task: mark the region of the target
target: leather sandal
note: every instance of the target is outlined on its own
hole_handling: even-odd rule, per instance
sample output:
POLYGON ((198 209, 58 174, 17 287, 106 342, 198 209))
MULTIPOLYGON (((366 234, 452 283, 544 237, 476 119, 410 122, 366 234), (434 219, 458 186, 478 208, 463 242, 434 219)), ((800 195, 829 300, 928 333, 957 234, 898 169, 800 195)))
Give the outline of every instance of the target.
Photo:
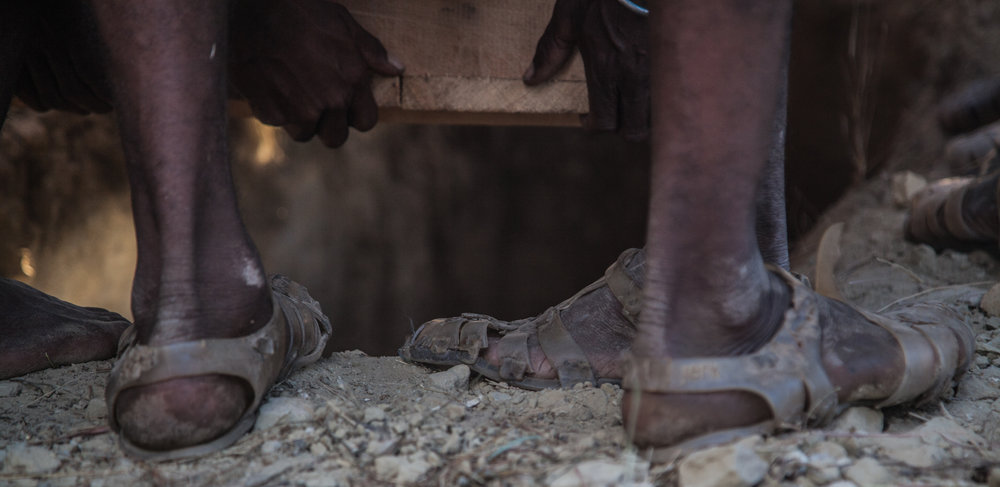
POLYGON ((329 320, 322 312, 318 303, 310 297, 304 287, 279 274, 269 278, 274 303, 272 316, 268 323, 252 334, 240 338, 208 339, 157 346, 138 345, 134 325, 125 331, 119 342, 119 358, 112 369, 106 391, 110 426, 113 431, 119 432, 115 411, 116 401, 122 391, 128 388, 152 384, 171 379, 217 374, 239 378, 247 383, 253 391, 253 401, 233 427, 220 437, 202 444, 164 451, 143 449, 119 434, 120 447, 128 454, 146 460, 166 460, 204 455, 228 447, 249 430, 254 424, 261 401, 270 388, 296 370, 319 359, 332 332, 329 320), (310 328, 318 342, 309 350, 300 350, 310 328))
POLYGON ((421 325, 399 350, 399 355, 409 362, 446 366, 468 364, 471 370, 492 380, 531 390, 554 388, 568 388, 578 383, 588 382, 595 385, 606 383, 619 384, 621 379, 596 377, 589 361, 580 347, 570 335, 561 319, 561 312, 572 307, 579 298, 601 288, 607 287, 620 303, 622 315, 635 327, 641 305, 641 267, 645 261, 642 249, 627 249, 606 271, 603 277, 582 289, 573 296, 536 317, 508 322, 487 315, 467 313, 457 317, 432 320, 421 325), (536 378, 529 359, 529 346, 538 345, 557 372, 557 379, 536 378), (502 364, 498 367, 487 362, 480 354, 489 346, 490 333, 500 337, 498 344, 502 364))
MULTIPOLYGON (((792 302, 780 328, 768 343, 754 353, 732 357, 658 358, 627 356, 623 385, 635 408, 645 394, 684 394, 741 391, 753 394, 762 399, 771 410, 771 418, 756 424, 711 432, 673 444, 653 448, 654 459, 668 460, 694 450, 731 441, 751 434, 769 434, 781 429, 824 425, 850 404, 838 404, 837 394, 823 366, 821 348, 820 305, 848 306, 836 301, 822 302, 817 294, 783 270, 769 266, 769 270, 781 276, 792 289, 792 302)), ((883 328, 894 336, 903 353, 905 372, 895 391, 886 399, 870 405, 878 408, 908 403, 916 405, 941 397, 970 365, 974 348, 974 333, 954 309, 939 304, 918 304, 877 315, 859 311, 870 322, 883 328), (966 350, 964 360, 960 362, 960 350, 966 350)))
POLYGON ((905 237, 912 241, 928 244, 937 249, 950 248, 963 249, 996 245, 997 236, 984 234, 967 224, 962 215, 962 207, 966 191, 980 179, 969 177, 955 177, 939 180, 929 185, 914 196, 911 201, 909 214, 904 229, 905 237))

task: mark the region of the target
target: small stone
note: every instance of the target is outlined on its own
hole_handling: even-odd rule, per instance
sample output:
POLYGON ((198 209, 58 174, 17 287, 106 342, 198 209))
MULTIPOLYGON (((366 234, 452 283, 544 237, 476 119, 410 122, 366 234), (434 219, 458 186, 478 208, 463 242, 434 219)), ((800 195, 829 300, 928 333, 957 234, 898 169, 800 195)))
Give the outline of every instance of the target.
POLYGON ((254 431, 262 431, 281 424, 286 424, 312 421, 315 417, 315 409, 310 401, 301 398, 291 397, 275 397, 270 399, 261 406, 257 420, 254 426, 254 431))
POLYGON ((466 413, 466 407, 460 404, 450 403, 443 408, 442 411, 445 417, 452 421, 460 421, 465 417, 466 413))
POLYGON ((21 393, 22 389, 22 385, 18 382, 10 381, 0 381, 0 397, 13 397, 17 396, 21 393))
POLYGON ((375 471, 377 479, 388 482, 403 483, 412 483, 418 481, 432 466, 422 459, 414 458, 415 456, 406 457, 398 456, 382 456, 375 459, 375 471))
POLYGON ((385 421, 387 418, 385 411, 379 407, 372 406, 365 408, 363 415, 363 423, 371 423, 379 421, 385 421))
POLYGON ((280 441, 273 440, 263 442, 260 448, 261 453, 267 455, 275 453, 280 450, 282 445, 280 441))
POLYGON ((883 431, 884 425, 884 419, 883 414, 879 411, 871 408, 863 407, 850 407, 836 418, 828 430, 864 433, 879 433, 883 431))
POLYGON ((60 462, 53 452, 46 448, 38 446, 28 446, 26 443, 20 442, 12 444, 6 448, 6 453, 4 463, 4 471, 13 473, 16 472, 22 472, 31 474, 42 473, 46 473, 54 471, 59 467, 60 462))
POLYGON ((843 466, 850 463, 847 452, 843 445, 832 441, 823 441, 813 446, 810 450, 810 454, 809 459, 810 463, 820 463, 838 466, 843 466))
POLYGON ((309 449, 310 453, 315 456, 320 457, 324 456, 328 453, 328 449, 324 444, 320 442, 316 442, 311 445, 309 449))
POLYGON ((992 317, 1000 316, 1000 283, 999 283, 992 286, 983 296, 979 305, 982 310, 992 317))
POLYGON ((846 449, 841 445, 837 443, 829 441, 825 441, 815 445, 811 450, 808 460, 806 477, 812 482, 817 485, 825 485, 837 481, 841 479, 841 474, 840 467, 850 464, 846 449))
POLYGON ((443 392, 450 393, 461 393, 467 391, 469 383, 470 371, 469 367, 464 364, 459 364, 444 371, 431 374, 428 377, 432 385, 443 392))
POLYGON ((453 431, 445 441, 441 448, 442 453, 449 455, 457 453, 461 450, 463 445, 463 441, 462 437, 453 431))
POLYGON ((853 482, 845 480, 841 480, 829 484, 825 487, 858 487, 858 485, 853 482))
POLYGON ((990 367, 990 362, 989 358, 983 355, 979 355, 977 354, 975 358, 975 364, 979 369, 990 367))
MULTIPOLYGON (((977 343, 977 349, 980 353, 985 352, 996 354, 1000 354, 1000 333, 991 339, 983 343, 977 343)), ((994 364, 997 364, 996 360, 994 360, 994 364)))
POLYGON ((512 396, 504 392, 494 391, 489 393, 489 398, 490 396, 491 401, 499 403, 508 402, 511 400, 512 396))
POLYGON ((97 422, 105 419, 107 414, 107 406, 104 398, 96 397, 90 400, 87 405, 85 411, 85 417, 90 421, 97 422))
POLYGON ((817 485, 826 485, 841 479, 841 473, 839 467, 828 465, 815 465, 811 464, 808 468, 806 477, 811 481, 817 485))
POLYGON ((481 400, 478 398, 473 398, 465 402, 465 407, 468 408, 472 408, 480 404, 481 400))
POLYGON ((81 454, 85 458, 98 458, 111 455, 112 450, 115 448, 115 444, 110 435, 99 435, 80 442, 78 446, 81 454))
POLYGON ((685 487, 715 486, 720 487, 750 487, 761 481, 767 473, 769 465, 753 449, 762 439, 758 436, 745 439, 733 444, 710 448, 693 453, 681 461, 679 468, 680 484, 685 487))
POLYGON ((620 485, 626 480, 630 470, 624 465, 604 460, 592 460, 578 463, 561 475, 549 481, 550 487, 574 487, 597 486, 613 486, 620 485))
POLYGON ((390 423, 390 429, 394 432, 398 434, 402 434, 406 432, 409 428, 409 424, 403 420, 395 421, 390 423))
POLYGON ((859 460, 845 470, 844 477, 858 485, 889 485, 893 479, 892 473, 877 461, 877 460, 867 457, 859 460))
POLYGON ((927 185, 926 179, 910 171, 903 171, 893 175, 891 181, 891 191, 894 203, 899 207, 907 207, 913 196, 927 185))
POLYGON ((394 453, 399 443, 399 439, 394 437, 388 439, 370 442, 366 451, 374 456, 378 457, 394 453))

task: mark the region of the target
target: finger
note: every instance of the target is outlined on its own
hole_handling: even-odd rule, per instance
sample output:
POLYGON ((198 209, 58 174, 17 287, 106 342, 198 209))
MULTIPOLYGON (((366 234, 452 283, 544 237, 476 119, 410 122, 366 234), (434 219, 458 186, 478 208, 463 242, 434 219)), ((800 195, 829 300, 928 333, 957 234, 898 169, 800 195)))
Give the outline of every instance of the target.
POLYGON ((381 42, 358 23, 346 8, 339 4, 331 3, 324 3, 316 6, 332 9, 332 13, 340 18, 348 29, 350 34, 363 58, 370 69, 379 74, 386 76, 397 76, 402 74, 405 68, 403 64, 394 58, 388 55, 387 50, 381 42))
POLYGON ((351 102, 351 106, 349 112, 349 124, 360 131, 364 132, 369 130, 374 127, 378 119, 378 109, 370 88, 366 86, 358 92, 351 102))
POLYGON ((343 109, 327 109, 323 114, 318 125, 317 134, 326 146, 334 148, 341 146, 346 142, 348 135, 347 112, 343 109))
POLYGON ((386 49, 380 41, 358 25, 354 37, 357 45, 364 59, 370 68, 375 72, 381 75, 388 76, 399 76, 404 72, 405 66, 396 59, 388 54, 386 49))
POLYGON ((552 78, 571 59, 577 40, 577 26, 582 19, 585 12, 585 3, 581 0, 558 0, 555 5, 552 16, 544 32, 540 38, 531 64, 523 76, 524 83, 530 86, 539 84, 552 78))
POLYGON ((305 122, 301 123, 293 123, 282 126, 292 139, 298 142, 305 142, 311 140, 316 133, 317 123, 312 123, 305 122))

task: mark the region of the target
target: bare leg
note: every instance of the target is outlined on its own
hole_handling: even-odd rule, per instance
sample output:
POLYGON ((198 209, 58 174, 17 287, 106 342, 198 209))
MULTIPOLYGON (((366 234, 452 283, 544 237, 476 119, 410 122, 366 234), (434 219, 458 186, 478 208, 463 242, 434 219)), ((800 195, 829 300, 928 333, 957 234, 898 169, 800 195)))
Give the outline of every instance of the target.
POLYGON ((706 4, 673 1, 651 19, 657 32, 652 41, 654 86, 671 87, 653 92, 653 163, 650 224, 648 233, 645 302, 640 322, 640 343, 651 345, 655 352, 727 354, 745 352, 743 342, 762 342, 773 333, 773 316, 785 312, 784 286, 765 272, 755 233, 756 189, 768 159, 770 137, 778 104, 782 54, 787 43, 789 7, 785 2, 730 2, 706 4), (728 32, 705 36, 717 25, 726 25, 728 32), (771 328, 752 326, 759 322, 771 323, 771 328), (696 325, 704 323, 719 323, 715 327, 696 325))
MULTIPOLYGON (((261 262, 239 216, 229 166, 225 135, 227 2, 173 1, 150 2, 94 1, 100 32, 107 49, 110 78, 115 80, 114 97, 125 148, 138 242, 138 263, 131 297, 139 344, 159 345, 210 337, 219 338, 243 336, 260 328, 271 317, 272 305, 261 262)), ((248 392, 242 383, 218 375, 172 380, 122 391, 115 414, 124 434, 137 444, 153 449, 165 449, 208 441, 229 428, 248 405, 248 392)))

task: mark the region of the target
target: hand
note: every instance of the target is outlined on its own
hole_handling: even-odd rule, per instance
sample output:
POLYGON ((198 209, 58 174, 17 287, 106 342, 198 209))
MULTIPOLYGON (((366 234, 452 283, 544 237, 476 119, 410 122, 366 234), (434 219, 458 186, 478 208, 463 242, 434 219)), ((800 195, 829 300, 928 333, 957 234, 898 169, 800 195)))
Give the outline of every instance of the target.
POLYGON ((231 15, 229 69, 232 88, 249 102, 255 116, 265 123, 283 127, 296 141, 307 141, 317 134, 326 146, 337 147, 347 141, 349 125, 366 132, 377 122, 377 107, 371 91, 371 72, 394 77, 402 73, 404 66, 389 58, 382 44, 358 24, 343 6, 326 0, 256 0, 235 2, 231 15))
POLYGON ((649 83, 648 26, 646 18, 627 9, 616 0, 557 0, 551 19, 538 43, 532 64, 524 75, 524 81, 529 87, 550 80, 570 60, 575 47, 579 48, 584 64, 590 113, 582 118, 584 128, 591 131, 617 131, 628 140, 642 140, 648 137, 650 112, 649 83))

